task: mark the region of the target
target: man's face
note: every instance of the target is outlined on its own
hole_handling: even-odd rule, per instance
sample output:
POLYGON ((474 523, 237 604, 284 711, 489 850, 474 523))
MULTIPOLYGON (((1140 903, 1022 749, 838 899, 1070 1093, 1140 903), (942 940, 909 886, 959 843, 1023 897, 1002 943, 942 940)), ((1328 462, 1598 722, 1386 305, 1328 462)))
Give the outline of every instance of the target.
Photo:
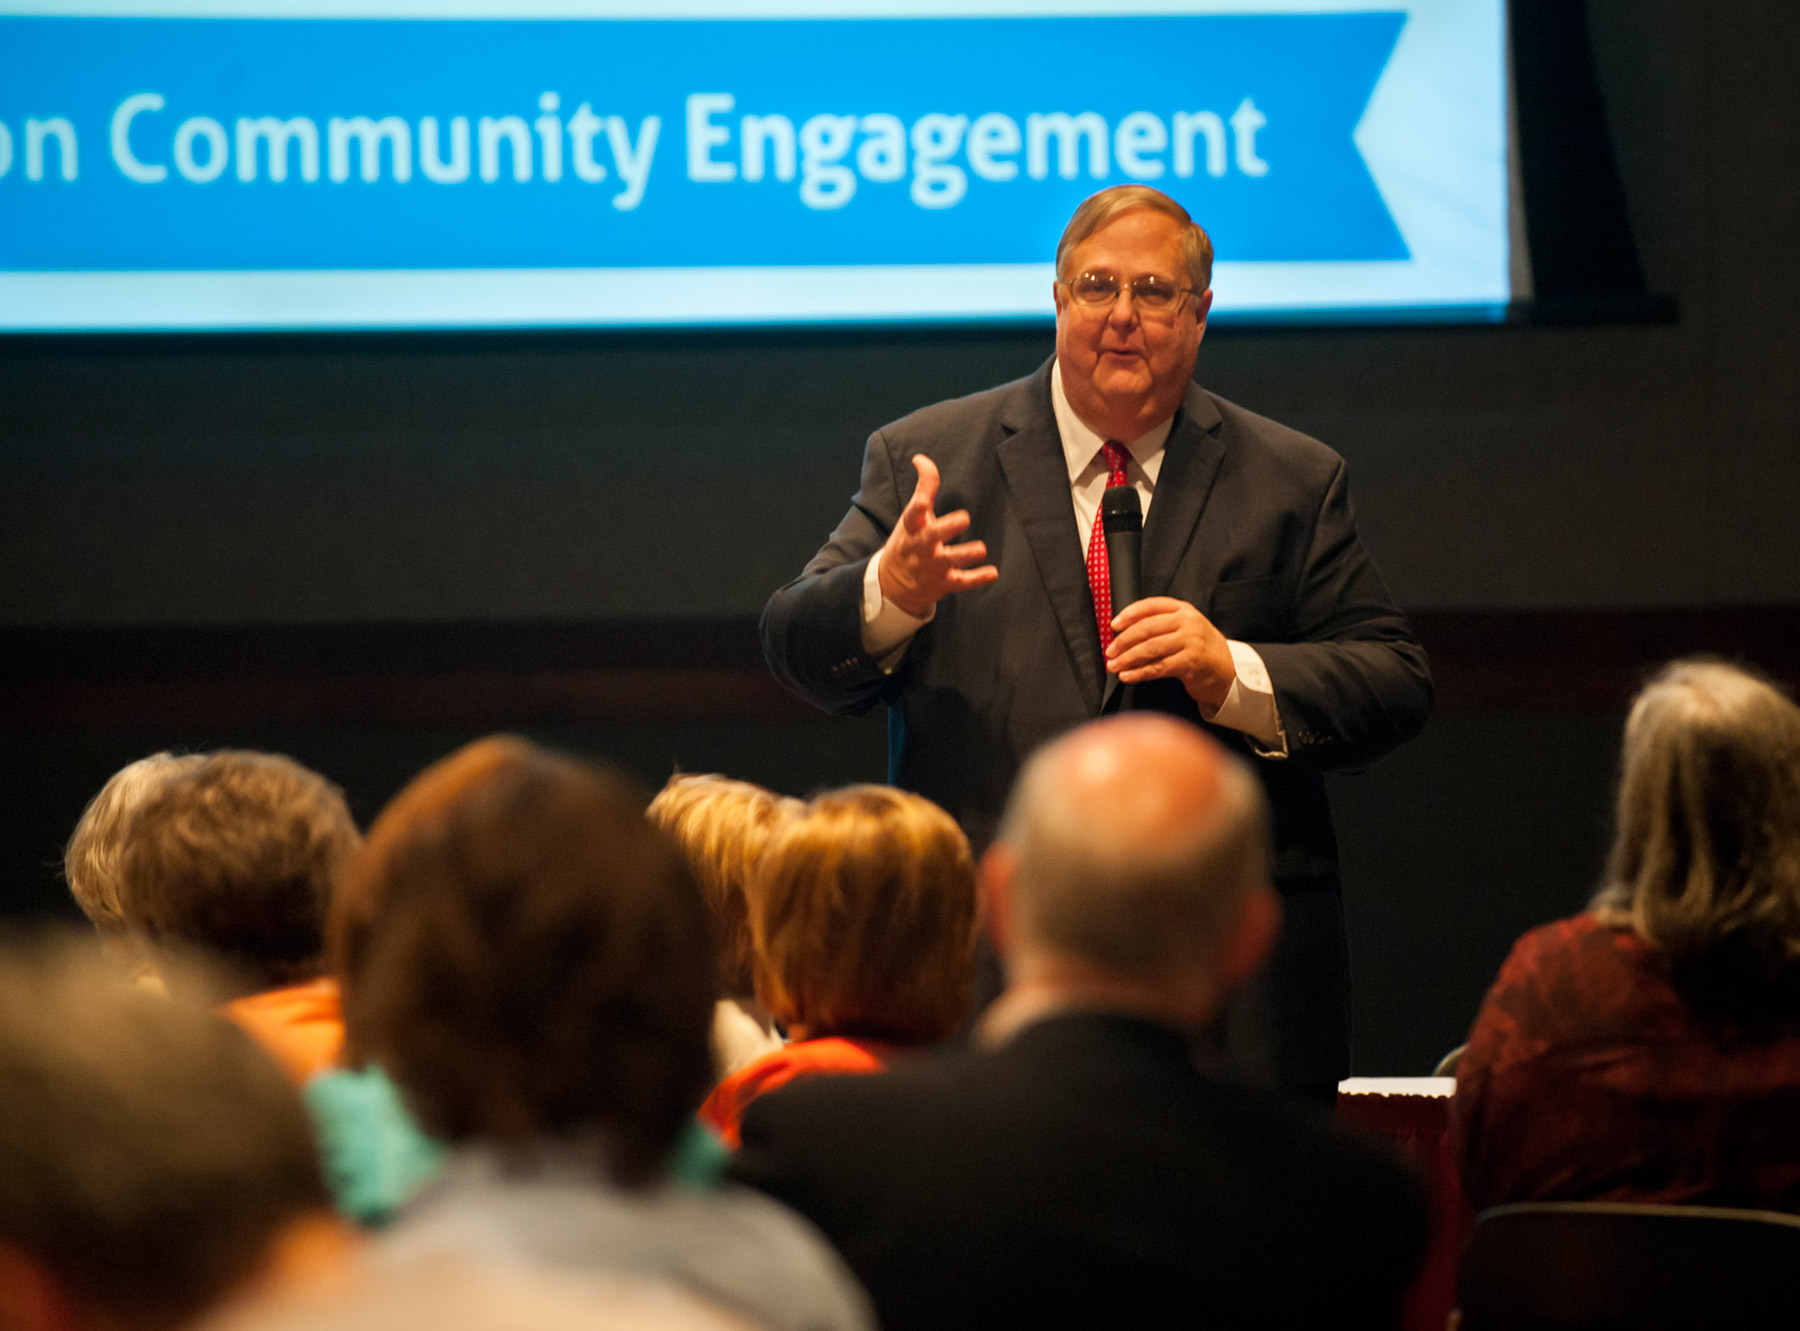
MULTIPOLYGON (((1210 291, 1185 297, 1174 310, 1146 318, 1129 292, 1124 290, 1110 306, 1088 308, 1073 301, 1061 281, 1054 289, 1057 318, 1057 350, 1065 391, 1074 409, 1090 426, 1112 437, 1132 438, 1175 413, 1191 380, 1211 301, 1210 291)), ((1124 286, 1150 275, 1184 289, 1191 284, 1180 241, 1180 224, 1163 213, 1140 208, 1113 220, 1071 250, 1062 276, 1071 279, 1084 272, 1110 273, 1124 286)))

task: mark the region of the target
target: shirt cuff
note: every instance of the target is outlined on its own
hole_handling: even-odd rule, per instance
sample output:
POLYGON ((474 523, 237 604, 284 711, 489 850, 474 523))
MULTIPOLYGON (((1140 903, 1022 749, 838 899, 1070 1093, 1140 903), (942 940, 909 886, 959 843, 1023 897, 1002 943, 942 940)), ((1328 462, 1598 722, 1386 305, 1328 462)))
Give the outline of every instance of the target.
POLYGON ((881 590, 879 579, 881 551, 877 551, 867 563, 863 583, 861 637, 864 651, 877 661, 884 673, 893 673, 912 637, 935 616, 935 608, 923 618, 914 617, 886 600, 881 590))
POLYGON ((1233 658, 1236 676, 1225 699, 1210 716, 1202 709, 1203 718, 1211 723, 1240 731, 1250 737, 1255 752, 1263 758, 1284 758, 1288 756, 1288 744, 1265 663, 1257 652, 1246 643, 1228 640, 1227 645, 1233 658))

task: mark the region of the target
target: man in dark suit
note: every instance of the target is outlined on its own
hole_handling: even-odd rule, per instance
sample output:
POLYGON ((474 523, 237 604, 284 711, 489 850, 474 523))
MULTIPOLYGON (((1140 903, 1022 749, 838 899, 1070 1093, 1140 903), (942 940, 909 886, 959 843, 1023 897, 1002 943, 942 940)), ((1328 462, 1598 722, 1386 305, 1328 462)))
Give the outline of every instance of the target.
POLYGON ((1197 1068, 1189 1041, 1267 953, 1281 909, 1268 877, 1266 801, 1248 768, 1190 725, 1159 715, 1108 717, 1056 742, 1028 763, 979 874, 985 914, 1008 965, 1009 988, 984 1017, 974 1048, 897 1066, 888 1074, 797 1082, 749 1107, 734 1175, 798 1209, 825 1232, 869 1291, 886 1330, 1025 1327, 1393 1327, 1425 1241, 1425 1209, 1417 1185, 1400 1165, 1268 1093, 1210 1077, 1197 1068))
POLYGON ((871 436, 851 510, 799 578, 773 595, 761 622, 765 652, 778 678, 826 709, 850 713, 890 705, 890 779, 944 805, 982 847, 1024 758, 1041 744, 1121 703, 1120 683, 1134 685, 1134 708, 1165 711, 1202 726, 1252 760, 1274 806, 1275 879, 1286 901, 1286 931, 1269 966, 1227 1014, 1228 1046, 1244 1074, 1329 1102, 1349 1063, 1348 957, 1323 771, 1364 765, 1417 732, 1432 698, 1426 657, 1356 536, 1342 459, 1321 444, 1202 390, 1191 380, 1210 304, 1211 243, 1175 201, 1146 186, 1121 186, 1095 194, 1076 211, 1057 250, 1057 355, 1031 378, 916 412, 871 436), (1100 618, 1106 583, 1095 514, 1108 483, 1132 485, 1145 508, 1140 601, 1100 618))

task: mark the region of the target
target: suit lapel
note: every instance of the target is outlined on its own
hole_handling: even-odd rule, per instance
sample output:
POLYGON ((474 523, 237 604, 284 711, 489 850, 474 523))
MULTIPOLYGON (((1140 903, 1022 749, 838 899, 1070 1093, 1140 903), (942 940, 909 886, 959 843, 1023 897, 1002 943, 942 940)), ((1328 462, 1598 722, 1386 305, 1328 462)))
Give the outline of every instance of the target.
POLYGON ((1050 402, 1048 367, 1029 381, 1015 406, 1002 421, 1006 433, 996 449, 1007 488, 1052 605, 1086 698, 1096 709, 1102 696, 1103 673, 1092 599, 1087 580, 1085 558, 1078 539, 1065 458, 1050 402))
POLYGON ((1165 454, 1145 524, 1142 552, 1141 593, 1144 597, 1168 595, 1179 559, 1190 543, 1225 454, 1218 430, 1223 421, 1209 395, 1196 386, 1191 386, 1165 447, 1165 454))
MULTIPOLYGON (((1191 384, 1167 441, 1143 536, 1140 593, 1142 597, 1169 595, 1176 568, 1192 537, 1225 454, 1218 436, 1222 418, 1208 393, 1191 384)), ((1103 712, 1112 705, 1121 685, 1115 675, 1106 675, 1101 707, 1103 712)))

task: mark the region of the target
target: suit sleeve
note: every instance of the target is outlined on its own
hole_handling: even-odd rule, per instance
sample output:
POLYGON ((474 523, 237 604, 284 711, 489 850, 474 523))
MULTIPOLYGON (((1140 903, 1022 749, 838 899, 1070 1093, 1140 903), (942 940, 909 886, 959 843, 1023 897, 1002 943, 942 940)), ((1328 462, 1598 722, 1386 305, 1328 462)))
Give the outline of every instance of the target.
POLYGON ((1313 520, 1291 598, 1292 635, 1285 641, 1251 643, 1266 663, 1292 760, 1321 769, 1365 766, 1418 733, 1430 708, 1434 690, 1425 653, 1357 536, 1344 463, 1337 461, 1313 520))
POLYGON ((795 693, 825 710, 840 714, 860 714, 891 697, 899 682, 863 649, 861 596, 868 560, 881 548, 897 520, 913 485, 911 463, 906 465, 905 492, 886 437, 878 430, 867 442, 859 487, 845 516, 799 577, 776 591, 765 606, 759 626, 764 655, 775 677, 795 693))

